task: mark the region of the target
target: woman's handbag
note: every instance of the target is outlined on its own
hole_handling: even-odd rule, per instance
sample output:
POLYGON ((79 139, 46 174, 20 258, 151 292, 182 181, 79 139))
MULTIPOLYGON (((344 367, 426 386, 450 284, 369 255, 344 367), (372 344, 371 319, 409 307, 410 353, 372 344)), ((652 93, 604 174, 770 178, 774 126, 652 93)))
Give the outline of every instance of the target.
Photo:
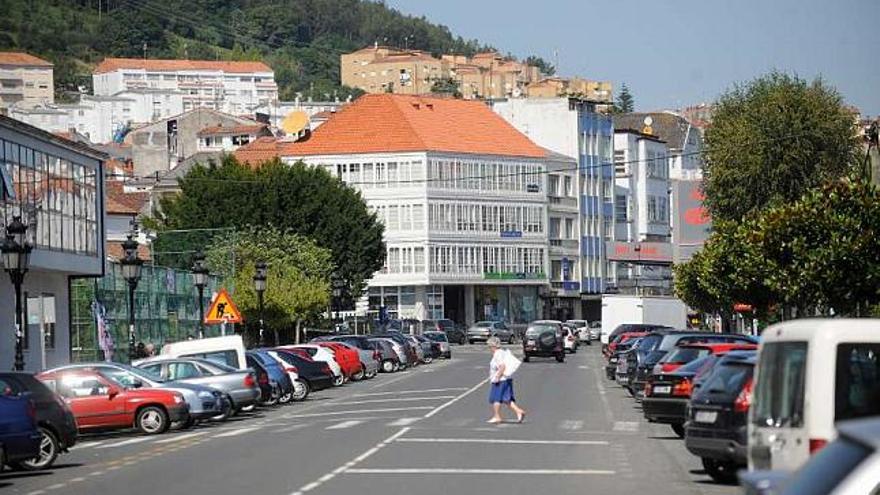
POLYGON ((504 354, 503 363, 505 367, 504 372, 504 378, 511 378, 517 370, 521 364, 521 362, 510 350, 503 350, 504 354))

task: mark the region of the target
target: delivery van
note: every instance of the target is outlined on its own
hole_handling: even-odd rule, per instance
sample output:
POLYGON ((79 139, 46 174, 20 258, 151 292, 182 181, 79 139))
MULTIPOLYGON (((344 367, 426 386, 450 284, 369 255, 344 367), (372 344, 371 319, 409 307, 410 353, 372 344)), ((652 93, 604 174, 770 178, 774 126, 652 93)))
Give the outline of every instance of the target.
POLYGON ((237 369, 244 370, 248 368, 246 361, 245 348, 242 337, 238 335, 225 336, 183 341, 167 344, 161 349, 161 354, 173 357, 189 357, 205 359, 223 364, 237 369))

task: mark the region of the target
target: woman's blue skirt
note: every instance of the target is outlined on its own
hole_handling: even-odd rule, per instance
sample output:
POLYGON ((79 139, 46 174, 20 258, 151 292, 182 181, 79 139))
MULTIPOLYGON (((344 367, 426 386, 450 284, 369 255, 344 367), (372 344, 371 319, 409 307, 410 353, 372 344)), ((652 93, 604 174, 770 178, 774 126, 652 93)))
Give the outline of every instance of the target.
POLYGON ((506 403, 515 402, 513 384, 513 379, 506 379, 496 383, 490 383, 489 401, 491 404, 498 403, 506 403))

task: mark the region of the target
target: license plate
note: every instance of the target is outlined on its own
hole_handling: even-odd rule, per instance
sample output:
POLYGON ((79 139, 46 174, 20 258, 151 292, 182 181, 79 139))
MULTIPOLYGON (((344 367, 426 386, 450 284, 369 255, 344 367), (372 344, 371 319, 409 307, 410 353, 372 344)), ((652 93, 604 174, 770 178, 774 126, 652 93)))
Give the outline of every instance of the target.
POLYGON ((535 340, 530 340, 532 339, 528 340, 527 344, 530 345, 535 345, 535 340))
POLYGON ((618 362, 618 358, 614 357, 613 356, 610 360, 611 363, 616 363, 618 362))
POLYGON ((694 418, 695 422, 702 423, 716 423, 718 413, 714 411, 697 411, 694 418))
POLYGON ((670 393, 671 389, 671 386, 654 386, 653 389, 653 393, 656 394, 666 394, 670 393))

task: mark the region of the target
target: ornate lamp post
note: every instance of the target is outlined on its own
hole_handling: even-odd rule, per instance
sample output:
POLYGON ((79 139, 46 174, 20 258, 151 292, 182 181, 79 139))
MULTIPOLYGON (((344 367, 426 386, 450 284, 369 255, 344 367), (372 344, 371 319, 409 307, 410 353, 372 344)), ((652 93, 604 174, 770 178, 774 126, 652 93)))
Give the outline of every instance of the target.
POLYGON ((641 276, 641 245, 639 242, 634 248, 634 250, 637 254, 638 262, 635 267, 633 275, 634 275, 635 283, 636 295, 640 295, 640 288, 639 284, 641 276))
POLYGON ((21 286, 28 268, 30 255, 33 247, 30 243, 26 241, 27 226, 21 222, 21 216, 14 216, 12 221, 6 228, 6 237, 0 246, 5 270, 8 272, 15 289, 16 306, 15 310, 16 324, 14 370, 19 371, 24 370, 23 345, 23 334, 24 324, 21 294, 21 286))
POLYGON ((335 318, 338 319, 338 314, 340 311, 340 299, 343 293, 343 289, 345 285, 344 281, 336 275, 334 275, 331 280, 332 291, 331 310, 331 320, 335 319, 334 318, 333 312, 337 313, 336 314, 335 318))
POLYGON ((199 315, 198 336, 200 339, 204 338, 204 289, 207 284, 209 272, 205 263, 205 255, 201 252, 197 252, 194 256, 194 263, 191 270, 193 282, 197 289, 198 295, 199 315))
MULTIPOLYGON (((255 273, 253 277, 254 285, 258 300, 259 322, 259 340, 261 345, 265 344, 264 339, 264 296, 267 286, 267 263, 260 261, 255 264, 255 273)), ((276 346, 279 345, 279 340, 277 330, 275 330, 274 340, 276 346)))
POLYGON ((124 255, 120 261, 123 278, 128 282, 129 296, 129 306, 128 310, 129 316, 129 358, 132 360, 137 359, 136 352, 135 318, 134 311, 135 291, 141 276, 143 261, 139 258, 137 253, 138 243, 134 238, 135 234, 135 227, 133 226, 132 231, 127 234, 127 238, 122 244, 124 255))

